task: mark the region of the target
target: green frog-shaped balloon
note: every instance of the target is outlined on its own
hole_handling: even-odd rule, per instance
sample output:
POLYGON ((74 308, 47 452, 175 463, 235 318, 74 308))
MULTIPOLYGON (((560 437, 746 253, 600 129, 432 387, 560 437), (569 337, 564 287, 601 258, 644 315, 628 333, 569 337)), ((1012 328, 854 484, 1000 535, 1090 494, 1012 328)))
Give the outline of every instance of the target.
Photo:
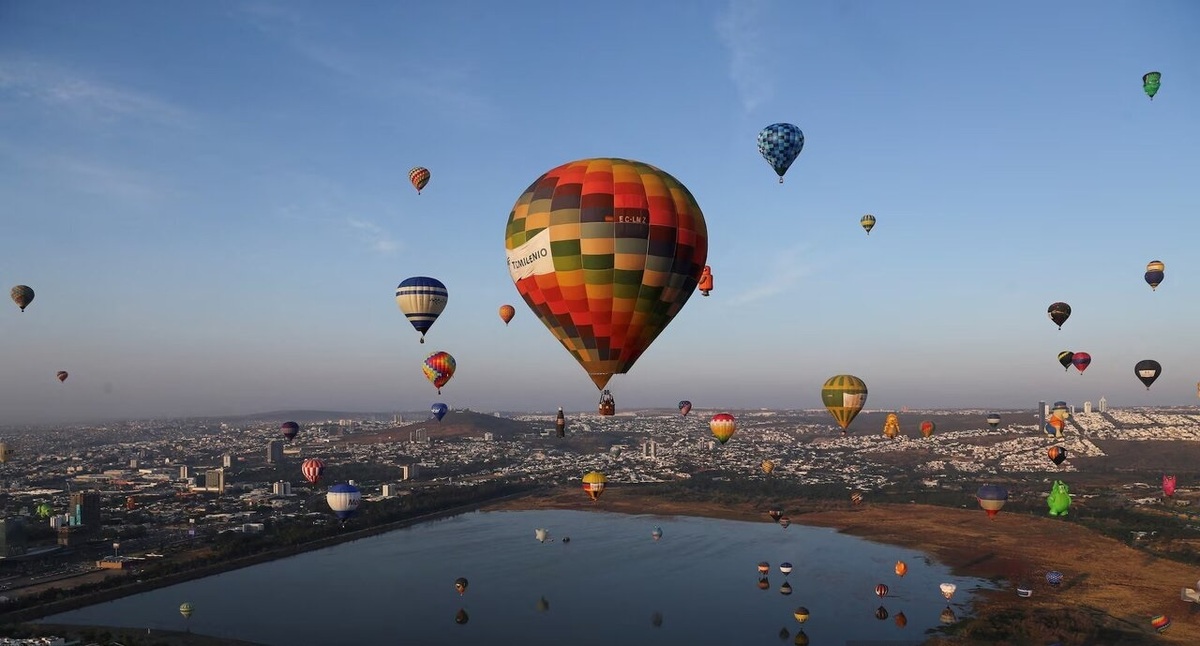
POLYGON ((1064 482, 1056 480, 1047 499, 1047 503, 1049 508, 1049 514, 1053 516, 1063 516, 1067 515, 1071 500, 1069 493, 1069 488, 1064 482))

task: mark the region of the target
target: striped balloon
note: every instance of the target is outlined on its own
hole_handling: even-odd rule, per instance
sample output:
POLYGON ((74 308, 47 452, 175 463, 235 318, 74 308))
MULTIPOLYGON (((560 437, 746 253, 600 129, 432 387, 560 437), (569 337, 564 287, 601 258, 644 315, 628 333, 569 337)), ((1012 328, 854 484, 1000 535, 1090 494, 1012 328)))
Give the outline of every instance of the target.
POLYGON ((1157 632, 1162 633, 1166 631, 1172 624, 1172 621, 1167 615, 1157 615, 1151 619, 1151 625, 1157 632))
POLYGON ((425 376, 437 389, 438 394, 440 394, 440 388, 450 380, 456 369, 456 361, 448 352, 438 351, 427 356, 423 362, 422 369, 425 376))
POLYGON ((397 286, 395 298, 398 306, 416 330, 421 334, 420 342, 424 344, 424 336, 445 308, 448 301, 448 292, 443 282, 430 277, 419 276, 406 279, 397 286))
POLYGON ((862 409, 866 401, 868 392, 866 384, 859 378, 852 375, 837 375, 828 379, 824 384, 821 391, 821 395, 823 403, 841 427, 845 431, 855 417, 862 409))
POLYGON ((876 217, 870 214, 862 216, 860 220, 860 224, 865 231, 868 236, 875 225, 877 221, 876 217))
POLYGON ((409 177, 410 181, 419 194, 422 189, 427 185, 430 179, 431 175, 430 171, 426 168, 420 166, 412 168, 409 172, 409 177))
POLYGON ((885 598, 889 591, 888 585, 881 583, 875 587, 875 593, 881 598, 885 598))
POLYGON ((301 468, 302 474, 306 481, 312 484, 316 484, 320 479, 325 468, 325 464, 322 460, 315 458, 310 458, 303 461, 301 468))
POLYGON ((710 428, 714 436, 721 444, 725 444, 736 431, 736 420, 731 414, 725 413, 720 413, 713 416, 710 422, 710 428))

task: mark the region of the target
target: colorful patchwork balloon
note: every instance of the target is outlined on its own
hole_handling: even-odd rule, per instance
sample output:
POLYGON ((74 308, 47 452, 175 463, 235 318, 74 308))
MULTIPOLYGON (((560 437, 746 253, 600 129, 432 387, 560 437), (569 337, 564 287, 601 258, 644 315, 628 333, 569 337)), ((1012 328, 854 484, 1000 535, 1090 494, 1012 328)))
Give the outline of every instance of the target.
POLYGON ((431 175, 430 171, 426 168, 422 167, 414 167, 409 172, 409 177, 410 181, 419 194, 422 189, 427 185, 430 179, 431 175))
POLYGON ((570 162, 554 168, 535 180, 516 200, 504 231, 509 273, 526 304, 583 367, 598 389, 603 390, 613 375, 626 373, 687 302, 696 288, 707 257, 708 237, 704 217, 694 197, 683 184, 666 172, 642 162, 613 158, 596 158, 570 162))
POLYGON ((441 389, 452 377, 456 369, 456 361, 448 352, 438 351, 427 356, 423 362, 422 369, 425 376, 437 389, 439 395, 441 389))

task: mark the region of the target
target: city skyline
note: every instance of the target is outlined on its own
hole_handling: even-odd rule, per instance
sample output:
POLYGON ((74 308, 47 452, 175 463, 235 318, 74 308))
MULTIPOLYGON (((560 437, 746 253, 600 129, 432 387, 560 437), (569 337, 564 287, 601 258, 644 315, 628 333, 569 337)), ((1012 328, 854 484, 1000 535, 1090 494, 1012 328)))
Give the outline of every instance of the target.
POLYGON ((599 394, 584 371, 524 304, 505 266, 504 227, 515 200, 542 173, 571 160, 601 156, 628 157, 660 167, 690 188, 706 218, 714 289, 708 298, 696 293, 633 368, 610 382, 618 409, 667 408, 686 398, 699 409, 819 409, 821 384, 833 374, 857 374, 870 388, 866 408, 1028 408, 1036 401, 1107 399, 1110 407, 1195 405, 1200 351, 1191 329, 1200 316, 1195 177, 1200 176, 1200 78, 1193 45, 1200 9, 1187 1, 1158 4, 1151 21, 1139 5, 1094 6, 1085 2, 929 7, 715 0, 674 6, 617 1, 594 6, 527 1, 498 7, 464 2, 408 6, 265 2, 176 5, 132 2, 124 12, 94 5, 9 5, 0 11, 0 151, 6 232, 0 286, 30 285, 38 294, 26 311, 0 307, 0 425, 250 414, 277 410, 422 411, 435 400, 489 410, 594 410, 599 394), (396 285, 409 276, 435 276, 449 288, 449 303, 422 343, 393 300, 396 285), (803 129, 806 146, 781 185, 754 144, 759 129, 780 121, 803 129), (459 369, 439 396, 419 368, 425 355, 439 349, 454 355, 459 369), (1163 374, 1148 392, 1132 373, 1141 359, 1160 360, 1163 374), (1055 360, 1060 350, 1088 351, 1094 360, 1083 376, 1055 360), (1165 281, 1153 292, 1141 278, 1149 260, 1165 262, 1165 281), (1045 314, 1054 301, 1069 302, 1073 315, 1058 331, 1045 314), (407 180, 412 166, 429 167, 432 179, 419 196, 407 180), (1152 102, 1141 90, 1141 76, 1162 71, 1162 87, 1152 102), (496 313, 502 303, 517 309, 507 327, 496 313), (878 219, 869 236, 858 225, 868 212, 878 219))

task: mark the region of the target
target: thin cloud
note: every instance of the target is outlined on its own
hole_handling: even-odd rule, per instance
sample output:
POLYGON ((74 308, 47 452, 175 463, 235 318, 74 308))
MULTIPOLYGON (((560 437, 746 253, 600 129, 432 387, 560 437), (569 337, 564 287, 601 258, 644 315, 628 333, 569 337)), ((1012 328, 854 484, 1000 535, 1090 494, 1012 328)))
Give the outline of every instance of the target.
POLYGON ((310 19, 290 6, 269 2, 255 2, 237 7, 240 16, 263 34, 282 43, 308 62, 354 84, 358 91, 390 101, 405 99, 421 102, 448 116, 483 121, 491 120, 498 111, 494 103, 473 89, 477 76, 470 66, 425 58, 418 74, 394 65, 394 56, 361 56, 342 49, 320 37, 320 32, 329 27, 325 22, 310 19))
POLYGON ((77 155, 67 155, 19 152, 10 147, 0 145, 0 159, 6 158, 33 171, 43 179, 68 190, 119 202, 128 207, 158 207, 176 191, 161 179, 151 174, 122 165, 100 160, 83 158, 77 155))
POLYGON ((805 248, 800 245, 777 252, 770 267, 765 273, 766 280, 762 283, 743 291, 731 301, 735 305, 743 305, 773 297, 783 293, 795 286, 805 277, 811 274, 811 269, 803 260, 805 248))
POLYGON ((188 113, 177 106, 148 94, 93 80, 75 72, 42 62, 0 60, 0 92, 25 100, 56 108, 67 110, 78 116, 101 121, 131 120, 177 126, 187 124, 188 113))
POLYGON ((362 234, 372 250, 387 254, 393 253, 399 249, 399 244, 385 231, 380 227, 372 222, 355 218, 347 218, 346 221, 349 226, 362 234))
POLYGON ((729 0, 725 11, 718 16, 715 26, 719 40, 729 50, 730 58, 729 72, 745 111, 749 113, 773 98, 775 90, 770 70, 771 66, 767 48, 771 41, 761 26, 768 22, 769 0, 729 0))

